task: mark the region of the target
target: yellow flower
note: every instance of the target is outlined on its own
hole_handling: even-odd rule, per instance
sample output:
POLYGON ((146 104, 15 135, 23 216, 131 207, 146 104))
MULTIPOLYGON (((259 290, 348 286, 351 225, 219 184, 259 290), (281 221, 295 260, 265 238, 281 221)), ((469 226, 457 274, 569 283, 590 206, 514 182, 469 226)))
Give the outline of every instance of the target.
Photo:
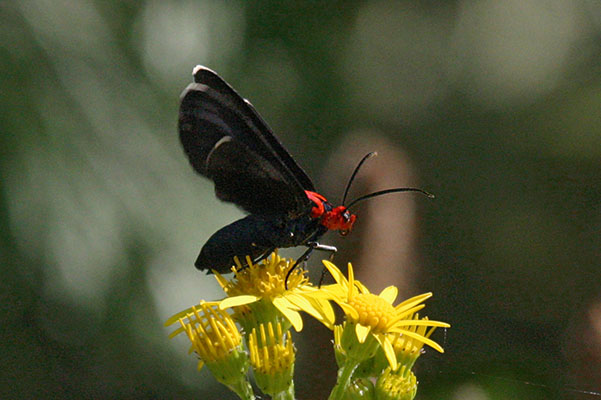
POLYGON ((252 389, 247 379, 246 373, 249 365, 248 357, 242 346, 241 336, 235 323, 227 312, 218 308, 218 302, 202 302, 197 306, 192 307, 186 314, 179 313, 170 318, 166 323, 166 326, 178 321, 181 327, 172 332, 170 338, 182 332, 186 333, 191 343, 191 352, 195 352, 199 358, 198 370, 206 364, 218 381, 226 385, 242 399, 253 399, 252 389))
POLYGON ((403 366, 394 372, 388 367, 378 379, 376 383, 376 398, 384 400, 413 400, 417 392, 417 379, 410 369, 403 366))
POLYGON ((198 368, 201 369, 204 363, 212 363, 227 358, 232 351, 240 346, 241 342, 241 336, 234 322, 228 313, 219 309, 217 302, 201 302, 198 306, 194 306, 171 317, 164 325, 170 325, 175 322, 179 322, 181 326, 169 335, 170 339, 182 332, 186 333, 192 345, 190 349, 198 355, 200 359, 198 368))
POLYGON ((299 311, 305 311, 331 329, 334 323, 335 317, 330 303, 319 294, 319 290, 310 284, 304 270, 298 268, 293 271, 288 278, 286 290, 286 281, 287 273, 294 264, 294 260, 279 257, 276 252, 269 257, 256 265, 248 259, 248 267, 239 267, 232 279, 228 280, 221 275, 217 273, 216 278, 228 296, 220 302, 220 309, 233 307, 238 321, 246 328, 250 330, 256 323, 245 323, 245 318, 250 316, 261 323, 273 322, 277 323, 279 319, 271 317, 274 306, 298 332, 303 328, 303 322, 299 311))
POLYGON ((450 327, 446 323, 424 319, 415 321, 411 316, 424 307, 423 301, 432 296, 430 292, 409 299, 395 306, 392 305, 398 294, 398 289, 393 286, 386 287, 379 295, 373 294, 362 284, 354 279, 352 264, 348 264, 348 280, 334 264, 324 260, 323 263, 338 283, 323 287, 322 291, 340 306, 346 315, 347 321, 354 325, 355 334, 359 343, 365 343, 368 336, 376 339, 383 350, 393 371, 397 369, 397 361, 393 345, 393 334, 400 334, 426 344, 441 352, 444 350, 435 342, 415 330, 414 326, 425 326, 450 327))
MULTIPOLYGON (((406 330, 418 335, 419 338, 413 337, 405 334, 399 333, 390 334, 391 338, 392 346, 396 355, 399 364, 411 369, 417 359, 422 353, 424 342, 421 338, 429 338, 435 330, 437 326, 415 325, 405 327, 406 330)), ((409 317, 406 319, 416 321, 428 321, 427 316, 420 320, 418 313, 409 317)))
POLYGON ((295 352, 291 338, 289 333, 283 332, 281 324, 278 324, 274 327, 271 322, 266 325, 261 323, 258 330, 255 327, 250 334, 248 340, 248 345, 250 356, 250 362, 253 369, 256 382, 263 392, 273 397, 283 392, 289 392, 293 393, 293 373, 295 357, 295 352))

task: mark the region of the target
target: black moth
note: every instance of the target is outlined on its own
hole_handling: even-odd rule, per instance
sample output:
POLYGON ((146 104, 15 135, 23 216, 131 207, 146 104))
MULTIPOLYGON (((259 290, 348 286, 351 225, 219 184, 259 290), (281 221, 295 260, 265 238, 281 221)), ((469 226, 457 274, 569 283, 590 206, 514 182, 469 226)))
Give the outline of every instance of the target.
MULTIPOLYGON (((306 259, 314 248, 334 252, 337 248, 318 244, 319 238, 329 230, 337 230, 346 235, 352 228, 357 216, 350 213, 349 207, 361 200, 387 193, 405 191, 423 191, 411 188, 388 189, 360 197, 346 206, 333 207, 322 195, 317 193, 311 180, 285 149, 250 103, 237 94, 235 90, 211 70, 202 66, 196 66, 193 71, 194 81, 182 92, 179 116, 179 137, 191 164, 196 171, 214 182, 216 196, 221 200, 234 203, 251 214, 213 233, 202 249, 194 265, 200 270, 215 270, 221 273, 230 272, 236 256, 244 265, 246 255, 254 262, 262 260, 277 248, 304 246, 309 247, 299 261, 306 259)), ((361 165, 373 152, 361 161, 351 177, 345 196, 354 177, 361 165)))

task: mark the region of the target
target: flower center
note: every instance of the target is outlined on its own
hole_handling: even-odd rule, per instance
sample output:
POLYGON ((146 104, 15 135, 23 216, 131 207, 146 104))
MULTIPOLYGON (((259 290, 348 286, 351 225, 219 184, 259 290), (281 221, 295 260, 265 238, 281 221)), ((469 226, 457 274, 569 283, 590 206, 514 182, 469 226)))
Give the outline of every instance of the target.
POLYGON ((394 317, 394 307, 384 299, 376 295, 369 293, 358 293, 350 299, 349 304, 359 313, 358 323, 365 326, 370 326, 375 332, 385 332, 388 327, 388 322, 394 317))
MULTIPOLYGON (((235 274, 236 282, 232 285, 228 291, 228 295, 232 296, 244 294, 250 294, 265 298, 272 298, 280 295, 286 291, 286 278, 288 270, 292 265, 292 261, 281 258, 274 254, 268 259, 256 264, 252 264, 246 268, 240 270, 235 274)), ((288 288, 291 289, 307 284, 308 279, 304 270, 297 268, 288 278, 288 288)))

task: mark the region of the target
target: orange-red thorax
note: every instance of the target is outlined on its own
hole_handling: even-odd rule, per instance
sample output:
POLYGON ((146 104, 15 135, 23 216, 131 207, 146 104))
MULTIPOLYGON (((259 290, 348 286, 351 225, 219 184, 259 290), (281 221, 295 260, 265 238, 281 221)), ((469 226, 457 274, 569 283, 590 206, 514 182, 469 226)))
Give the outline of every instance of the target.
POLYGON ((331 230, 338 230, 343 235, 345 235, 352 230, 353 225, 356 219, 356 215, 350 213, 345 206, 332 207, 325 197, 315 192, 309 191, 305 191, 308 197, 314 204, 311 213, 311 218, 321 218, 320 224, 331 230))

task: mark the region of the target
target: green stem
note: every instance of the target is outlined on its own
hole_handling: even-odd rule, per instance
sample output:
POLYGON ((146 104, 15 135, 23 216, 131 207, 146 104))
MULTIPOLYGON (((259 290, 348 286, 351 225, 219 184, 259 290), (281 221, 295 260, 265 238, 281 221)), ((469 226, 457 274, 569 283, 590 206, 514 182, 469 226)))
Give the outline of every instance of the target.
POLYGON ((351 378, 353 373, 359 364, 361 362, 348 358, 347 359, 343 366, 339 369, 338 374, 337 382, 335 386, 329 396, 328 400, 343 400, 346 390, 350 383, 351 378))
POLYGON ((229 384, 227 385, 232 391, 236 393, 241 400, 256 400, 251 386, 246 379, 239 379, 241 380, 234 384, 229 384))
POLYGON ((272 400, 295 400, 294 387, 293 383, 292 383, 289 388, 285 391, 280 392, 274 395, 273 394, 272 400))

